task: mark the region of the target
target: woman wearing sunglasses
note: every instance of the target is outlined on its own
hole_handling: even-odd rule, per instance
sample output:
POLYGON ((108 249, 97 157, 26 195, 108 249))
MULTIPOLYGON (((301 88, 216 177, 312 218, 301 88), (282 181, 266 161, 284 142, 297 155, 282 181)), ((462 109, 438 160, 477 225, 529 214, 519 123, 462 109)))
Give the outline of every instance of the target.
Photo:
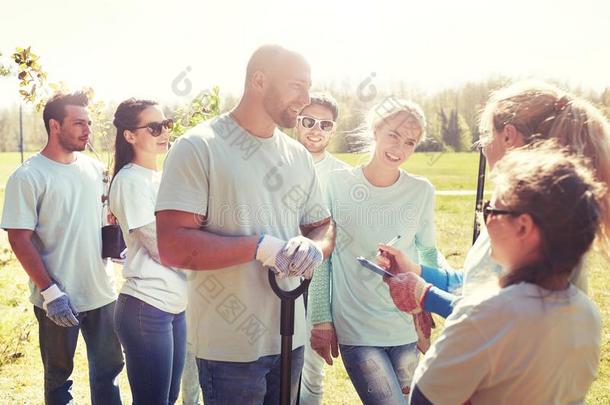
MULTIPOLYGON (((507 151, 528 145, 535 145, 537 140, 555 139, 561 146, 567 147, 573 154, 585 157, 597 179, 610 186, 610 127, 607 120, 600 111, 584 100, 566 94, 557 88, 542 83, 522 82, 497 91, 492 95, 483 112, 481 122, 481 147, 491 169, 502 160, 507 151)), ((412 272, 418 276, 410 278, 410 294, 393 299, 409 300, 412 311, 417 312, 420 308, 446 317, 451 314, 455 301, 460 294, 467 295, 477 291, 497 287, 501 268, 490 256, 491 247, 489 235, 483 225, 480 236, 467 254, 463 272, 420 265, 384 245, 379 246, 384 255, 377 258, 380 265, 396 272, 399 267, 403 270, 412 272), (390 263, 392 257, 395 263, 390 263)), ((607 243, 610 230, 610 199, 607 194, 602 203, 602 231, 599 242, 607 243)), ((580 262, 571 275, 571 281, 586 293, 587 289, 587 276, 580 262)))
POLYGON ((376 106, 369 114, 367 129, 355 143, 372 145, 370 160, 363 166, 337 170, 329 173, 326 189, 328 204, 336 225, 336 244, 329 263, 330 268, 322 266, 317 269, 310 288, 308 310, 312 315, 311 347, 330 364, 337 355, 337 344, 349 376, 363 404, 403 404, 411 383, 411 379, 419 358, 418 348, 426 350, 428 336, 419 336, 413 317, 398 311, 390 298, 382 277, 362 266, 356 259, 359 255, 374 260, 379 241, 396 240, 396 247, 414 259, 434 266, 438 265, 433 216, 434 210, 434 188, 426 179, 411 175, 400 167, 413 153, 416 146, 423 138, 426 124, 422 109, 412 102, 386 98, 387 105, 376 106))
POLYGON ((155 101, 131 99, 121 102, 115 114, 114 124, 117 129, 115 148, 115 165, 109 200, 111 210, 118 220, 127 246, 127 259, 123 268, 125 282, 118 297, 115 312, 115 329, 125 352, 128 376, 134 404, 172 404, 178 399, 181 377, 185 361, 186 337, 185 309, 187 300, 185 273, 161 265, 157 247, 154 209, 161 175, 157 168, 157 158, 168 151, 169 131, 173 125, 172 120, 166 118, 161 108, 155 101))
MULTIPOLYGON (((491 247, 491 256, 503 269, 497 288, 470 295, 461 300, 445 323, 445 328, 416 370, 411 404, 583 404, 588 390, 596 376, 599 362, 601 339, 601 318, 598 310, 583 292, 570 283, 570 275, 591 246, 597 234, 601 232, 603 206, 607 203, 607 190, 604 184, 595 180, 593 174, 580 159, 569 151, 556 149, 557 141, 551 140, 549 145, 511 151, 493 169, 492 178, 496 186, 491 202, 485 205, 484 216, 491 247)), ((404 296, 405 280, 415 276, 411 273, 402 273, 386 281, 397 306, 408 310, 410 306, 399 298, 404 296)))

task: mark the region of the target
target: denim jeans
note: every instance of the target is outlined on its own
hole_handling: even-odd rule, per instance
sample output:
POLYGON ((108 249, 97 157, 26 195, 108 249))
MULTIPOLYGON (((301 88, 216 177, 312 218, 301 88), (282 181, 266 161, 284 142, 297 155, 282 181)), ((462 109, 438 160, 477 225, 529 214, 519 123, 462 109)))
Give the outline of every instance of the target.
POLYGON ((163 311, 136 298, 125 294, 120 294, 118 298, 115 313, 115 325, 118 337, 124 349, 127 365, 127 371, 134 405, 158 405, 174 404, 178 397, 180 388, 180 381, 184 365, 186 352, 186 323, 184 311, 178 314, 173 314, 163 311))
POLYGON ((89 376, 91 399, 91 405, 112 405, 121 404, 118 382, 118 376, 123 368, 124 364, 121 348, 113 327, 113 316, 115 303, 114 302, 93 310, 81 312, 78 316, 80 325, 66 328, 57 325, 47 317, 44 310, 35 306, 34 312, 39 324, 39 342, 41 355, 44 368, 44 391, 45 405, 61 405, 73 403, 71 394, 72 382, 69 378, 73 370, 75 352, 80 330, 85 341, 89 368, 89 376))
POLYGON ((405 345, 390 347, 358 346, 340 345, 341 356, 347 372, 360 398, 365 405, 371 405, 382 404, 386 405, 395 404, 406 404, 412 377, 418 362, 419 353, 415 343, 405 345))
MULTIPOLYGON (((232 362, 197 359, 200 383, 204 394, 204 405, 262 404, 269 405, 278 405, 280 398, 280 355, 269 355, 252 362, 232 362)), ((292 351, 291 370, 291 403, 296 403, 300 375, 303 365, 303 346, 292 351)))

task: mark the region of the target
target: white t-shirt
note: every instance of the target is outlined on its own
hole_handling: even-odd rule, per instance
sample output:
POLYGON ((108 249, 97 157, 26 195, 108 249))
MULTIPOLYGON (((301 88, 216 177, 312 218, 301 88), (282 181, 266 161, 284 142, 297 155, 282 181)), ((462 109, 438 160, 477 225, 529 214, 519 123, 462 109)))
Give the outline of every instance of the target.
POLYGON ((186 277, 184 273, 164 266, 152 259, 145 247, 130 232, 136 229, 155 222, 154 210, 161 177, 160 173, 135 164, 128 164, 117 173, 111 185, 110 204, 111 211, 115 214, 122 230, 127 249, 127 259, 123 267, 123 275, 126 280, 120 292, 135 297, 163 311, 176 314, 185 310, 187 299, 186 277))
POLYGON ((324 158, 321 160, 315 163, 315 169, 318 176, 320 182, 321 188, 324 191, 326 188, 328 178, 331 172, 337 170, 350 168, 351 166, 344 162, 338 159, 331 154, 327 152, 325 152, 324 158))
POLYGON ((445 329, 434 343, 416 370, 413 382, 433 404, 461 404, 470 399, 473 404, 577 404, 584 403, 585 396, 597 373, 600 355, 601 318, 597 308, 586 296, 573 285, 563 291, 552 292, 528 283, 519 283, 486 295, 476 294, 462 299, 445 323, 445 329))
POLYGON ((409 174, 400 169, 399 179, 389 187, 377 187, 368 182, 361 167, 333 171, 327 180, 327 201, 336 225, 336 246, 331 256, 332 298, 332 317, 339 343, 349 345, 391 347, 417 342, 417 335, 413 325, 412 316, 399 310, 391 299, 388 287, 381 276, 363 267, 356 261, 356 257, 362 256, 374 262, 379 243, 385 243, 400 234, 401 238, 395 245, 415 261, 419 260, 416 241, 425 248, 435 248, 434 209, 434 187, 427 179, 409 174))
MULTIPOLYGON (((7 184, 1 225, 3 229, 24 229, 33 231, 33 243, 41 257, 48 274, 68 296, 72 304, 79 313, 105 306, 116 299, 110 276, 106 271, 101 255, 102 199, 103 191, 103 168, 101 163, 81 153, 76 153, 76 160, 69 164, 62 164, 37 153, 24 162, 9 178, 7 184)), ((30 300, 35 306, 42 308, 43 300, 39 290, 30 279, 29 285, 31 291, 30 300)))
MULTIPOLYGON (((491 259, 491 242, 486 227, 483 225, 480 230, 480 234, 473 245, 468 252, 464 262, 464 275, 463 284, 461 290, 461 295, 470 295, 479 291, 488 290, 493 291, 497 289, 499 280, 502 270, 501 266, 491 259)), ((451 291, 459 295, 460 291, 451 291)))
MULTIPOLYGON (((312 158, 303 146, 277 129, 271 138, 257 138, 241 128, 230 116, 225 114, 190 130, 173 145, 167 156, 155 211, 178 210, 207 216, 202 228, 217 235, 236 236, 267 234, 286 240, 300 234, 299 226, 316 223, 330 216, 322 197, 312 158)), ((269 285, 267 270, 253 257, 250 262, 216 270, 191 272, 189 276, 189 340, 194 343, 196 357, 210 360, 244 362, 254 361, 261 357, 280 354, 280 301, 269 285)), ((304 306, 301 297, 295 301, 295 332, 292 347, 297 348, 303 345, 305 340, 305 323, 304 306)), ((295 288, 301 281, 291 278, 278 281, 279 286, 286 290, 295 288)), ((193 254, 198 254, 198 246, 192 246, 193 254)))

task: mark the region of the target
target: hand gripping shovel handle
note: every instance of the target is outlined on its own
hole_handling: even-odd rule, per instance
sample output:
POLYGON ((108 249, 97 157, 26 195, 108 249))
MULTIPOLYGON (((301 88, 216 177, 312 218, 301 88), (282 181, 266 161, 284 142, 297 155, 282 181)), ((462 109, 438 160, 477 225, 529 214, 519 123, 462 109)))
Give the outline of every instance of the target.
POLYGON ((295 300, 305 292, 309 285, 310 281, 309 279, 304 280, 299 286, 294 289, 289 291, 283 290, 278 286, 275 273, 269 268, 268 275, 270 285, 275 294, 280 298, 281 302, 280 332, 281 336, 281 364, 280 371, 281 375, 280 394, 280 405, 290 405, 291 371, 292 337, 294 333, 295 300))
POLYGON ((285 300, 289 299, 291 300, 295 300, 305 292, 308 287, 311 280, 310 279, 306 279, 296 288, 290 291, 282 290, 278 285, 276 280, 275 273, 269 268, 268 273, 269 282, 274 292, 281 300, 285 300))

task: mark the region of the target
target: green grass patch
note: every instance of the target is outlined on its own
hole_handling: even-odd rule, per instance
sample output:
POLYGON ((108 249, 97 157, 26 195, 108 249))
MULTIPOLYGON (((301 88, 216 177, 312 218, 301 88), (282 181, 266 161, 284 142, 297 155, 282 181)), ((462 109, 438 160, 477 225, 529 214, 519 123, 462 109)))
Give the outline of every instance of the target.
MULTIPOLYGON (((479 153, 455 153, 433 152, 414 153, 402 166, 406 170, 410 173, 428 178, 436 188, 438 190, 476 190, 479 159, 479 153)), ((354 166, 365 164, 369 160, 369 156, 365 154, 343 154, 335 154, 340 159, 354 166)))
MULTIPOLYGON (((0 320, 0 404, 42 404, 43 371, 38 348, 37 326, 31 305, 28 300, 27 275, 8 249, 4 231, 0 231, 0 320)), ((474 196, 437 196, 435 220, 438 246, 455 268, 461 268, 472 239, 474 196)), ((419 153, 412 156, 404 166, 410 173, 425 176, 434 184, 437 190, 474 190, 476 186, 476 175, 478 167, 478 153, 436 154, 419 153)), ((610 293, 606 287, 610 282, 610 276, 606 270, 608 263, 597 253, 589 258, 589 288, 591 297, 600 309, 603 323, 602 348, 599 376, 592 386, 587 398, 587 404, 610 404, 610 293)), ((360 402, 339 358, 333 367, 326 367, 324 404, 355 404, 360 402)), ((74 372, 72 378, 75 382, 73 392, 76 403, 89 403, 89 388, 85 347, 81 338, 76 352, 74 372)), ((9 174, 20 164, 19 153, 1 153, 0 158, 0 206, 2 206, 4 192, 3 187, 9 174)), ((353 165, 360 165, 369 161, 366 155, 338 154, 339 158, 353 165)), ((124 403, 132 403, 126 373, 120 375, 120 384, 124 403)), ((437 317, 437 328, 432 336, 437 336, 442 329, 443 321, 437 317)), ((120 282, 120 269, 117 265, 115 272, 116 280, 120 282)))

